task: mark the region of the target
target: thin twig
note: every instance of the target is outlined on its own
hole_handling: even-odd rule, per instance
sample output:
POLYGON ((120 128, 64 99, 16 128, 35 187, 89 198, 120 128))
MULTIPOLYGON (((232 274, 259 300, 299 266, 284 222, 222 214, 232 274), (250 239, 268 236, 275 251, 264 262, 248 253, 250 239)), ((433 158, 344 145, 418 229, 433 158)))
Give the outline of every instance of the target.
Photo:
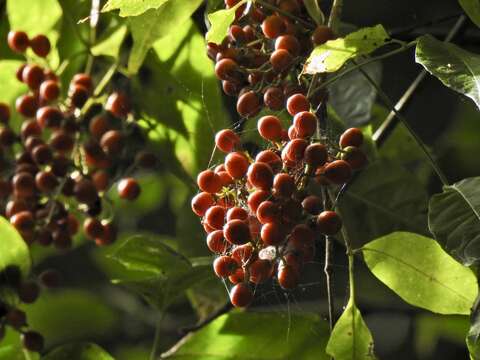
POLYGON ((343 9, 343 0, 334 0, 331 10, 328 22, 328 25, 332 30, 335 34, 337 32, 339 23, 340 23, 341 14, 343 9))
POLYGON ((150 360, 155 360, 158 352, 159 352, 159 349, 161 341, 161 333, 162 335, 161 328, 162 324, 165 312, 166 311, 161 311, 161 312, 157 321, 154 339, 150 356, 150 360))
POLYGON ((185 335, 191 332, 197 331, 210 323, 219 317, 227 313, 234 308, 233 307, 233 306, 229 300, 227 303, 204 319, 196 324, 196 325, 191 326, 180 329, 180 334, 185 335))
MULTIPOLYGON (((96 31, 99 20, 100 8, 100 0, 92 0, 91 6, 90 17, 90 32, 89 45, 89 49, 95 44, 96 40, 96 31)), ((90 51, 87 61, 85 69, 85 73, 90 74, 92 70, 93 66, 94 56, 90 51)))
MULTIPOLYGON (((381 146, 398 124, 399 119, 393 110, 390 113, 373 135, 372 139, 376 142, 377 146, 381 146)), ((394 107, 397 112, 400 112, 410 99, 418 87, 426 77, 428 73, 425 69, 423 69, 409 87, 394 107)), ((466 17, 462 14, 458 19, 455 24, 449 32, 444 42, 450 42, 456 35, 466 21, 466 17)))

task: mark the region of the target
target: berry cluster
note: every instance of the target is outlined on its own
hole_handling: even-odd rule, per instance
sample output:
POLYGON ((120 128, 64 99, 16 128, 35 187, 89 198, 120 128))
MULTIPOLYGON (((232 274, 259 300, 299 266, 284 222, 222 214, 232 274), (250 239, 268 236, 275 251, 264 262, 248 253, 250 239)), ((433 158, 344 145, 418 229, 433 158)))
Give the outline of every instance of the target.
MULTIPOLYGON (((303 265, 314 259, 317 236, 334 236, 341 230, 342 221, 339 215, 331 209, 331 203, 325 194, 316 195, 312 190, 312 180, 324 188, 341 186, 350 180, 354 171, 366 166, 367 158, 361 148, 364 136, 358 128, 347 129, 337 141, 321 129, 322 115, 310 110, 326 99, 311 99, 306 96, 305 86, 297 80, 306 55, 312 47, 333 38, 333 33, 328 27, 320 26, 313 30, 253 3, 247 14, 240 8, 235 22, 230 28, 229 35, 221 45, 207 44, 208 55, 216 61, 215 73, 221 81, 226 95, 238 96, 237 111, 245 119, 257 115, 263 106, 274 111, 287 111, 292 118, 291 124, 284 124, 279 116, 267 115, 259 118, 257 124, 258 133, 265 140, 266 148, 254 155, 243 148, 240 136, 231 129, 220 130, 215 137, 216 148, 227 154, 224 163, 199 173, 197 182, 201 192, 192 199, 192 210, 200 217, 207 235, 207 247, 218 256, 214 262, 214 271, 220 278, 227 278, 234 285, 229 294, 232 304, 238 307, 248 306, 254 299, 252 287, 274 278, 283 289, 292 290, 298 285, 303 265)), ((279 9, 293 13, 299 18, 308 19, 301 3, 295 0, 279 0, 277 5, 279 9)), ((238 1, 225 0, 227 7, 234 6, 238 1)))
MULTIPOLYGON (((122 92, 114 92, 105 98, 94 93, 94 80, 89 74, 79 73, 72 78, 68 90, 63 94, 58 76, 53 70, 27 60, 16 72, 17 79, 28 87, 28 92, 16 99, 15 108, 21 119, 21 124, 15 124, 11 118, 11 108, 6 104, 0 102, 0 161, 2 171, 0 175, 0 211, 18 231, 28 245, 35 243, 44 246, 52 245, 58 249, 69 249, 72 245, 72 238, 78 232, 82 221, 85 235, 99 245, 108 245, 116 239, 116 229, 111 220, 111 213, 102 210, 108 202, 106 192, 116 181, 120 199, 135 200, 142 191, 137 181, 129 175, 137 168, 153 168, 156 164, 156 158, 154 154, 145 150, 145 135, 139 125, 134 121, 128 96, 122 92)), ((25 347, 33 351, 40 351, 43 343, 41 336, 34 332, 23 331, 26 325, 25 314, 10 303, 0 303, 1 325, 7 324, 23 333, 25 347)), ((51 46, 47 37, 39 35, 31 39, 24 32, 14 30, 8 34, 8 45, 14 52, 23 53, 30 47, 38 57, 47 57, 51 46)), ((12 284, 10 274, 7 288, 14 289, 15 298, 24 303, 31 303, 38 297, 39 287, 35 281, 18 281, 12 284)), ((54 272, 47 272, 39 278, 44 283, 56 283, 54 272)))

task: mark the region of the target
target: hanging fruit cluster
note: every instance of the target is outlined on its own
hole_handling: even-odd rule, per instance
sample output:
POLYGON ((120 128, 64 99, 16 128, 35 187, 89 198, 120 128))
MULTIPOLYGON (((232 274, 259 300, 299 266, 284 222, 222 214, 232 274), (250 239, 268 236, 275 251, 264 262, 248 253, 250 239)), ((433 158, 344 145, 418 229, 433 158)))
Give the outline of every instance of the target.
MULTIPOLYGON (((207 54, 216 62, 215 71, 227 95, 238 97, 236 110, 243 119, 253 118, 263 109, 274 113, 258 118, 257 131, 265 142, 265 148, 256 154, 249 153, 242 145, 241 137, 231 129, 220 130, 215 137, 216 148, 227 154, 224 163, 199 173, 197 180, 200 191, 192 200, 192 210, 200 217, 207 236, 207 247, 218 256, 214 262, 214 271, 219 277, 228 279, 233 285, 230 294, 232 305, 239 307, 248 306, 254 299, 253 287, 274 278, 283 289, 292 290, 298 285, 303 265, 313 260, 318 236, 334 236, 341 230, 342 220, 334 210, 325 190, 343 185, 351 179, 353 172, 365 166, 368 160, 361 148, 364 136, 358 128, 347 129, 337 141, 320 125, 327 120, 324 113, 313 111, 320 103, 327 101, 327 95, 307 96, 308 80, 300 76, 303 64, 313 47, 334 38, 332 31, 326 26, 312 26, 301 1, 291 0, 270 1, 279 12, 253 2, 248 8, 242 5, 236 12, 236 19, 222 44, 207 44, 207 54), (312 192, 312 179, 324 190, 318 194, 312 192), (290 115, 288 125, 282 121, 281 114, 286 111, 290 115), (282 16, 286 12, 295 18, 282 16)), ((235 6, 239 0, 225 0, 227 8, 235 6)))
MULTIPOLYGON (((108 245, 116 239, 116 231, 110 215, 104 208, 108 203, 105 193, 113 184, 117 182, 119 197, 128 200, 136 200, 141 190, 137 181, 129 176, 136 168, 150 168, 156 165, 155 155, 144 150, 145 136, 131 114, 129 99, 125 93, 115 92, 104 98, 94 93, 94 83, 90 75, 82 73, 76 74, 72 79, 64 98, 58 75, 52 70, 28 60, 16 72, 17 79, 28 87, 28 92, 16 99, 15 108, 21 119, 21 124, 12 123, 12 111, 7 104, 0 103, 0 160, 2 172, 0 179, 0 211, 18 231, 28 245, 35 243, 44 246, 52 245, 58 249, 69 249, 72 245, 72 238, 79 230, 81 222, 86 236, 98 245, 108 245)), ((5 323, 24 333, 24 346, 31 351, 40 351, 43 343, 41 336, 34 332, 23 331, 27 325, 25 314, 12 304, 0 303, 1 331, 5 323)), ((11 31, 8 35, 8 45, 16 53, 25 53, 29 47, 36 56, 44 58, 49 54, 51 46, 48 38, 42 34, 30 39, 23 31, 11 31)), ((14 290, 19 301, 29 303, 35 301, 40 290, 36 282, 20 280, 12 284, 9 274, 7 287, 14 290)), ((40 279, 44 283, 55 283, 55 274, 51 272, 42 275, 40 279)))

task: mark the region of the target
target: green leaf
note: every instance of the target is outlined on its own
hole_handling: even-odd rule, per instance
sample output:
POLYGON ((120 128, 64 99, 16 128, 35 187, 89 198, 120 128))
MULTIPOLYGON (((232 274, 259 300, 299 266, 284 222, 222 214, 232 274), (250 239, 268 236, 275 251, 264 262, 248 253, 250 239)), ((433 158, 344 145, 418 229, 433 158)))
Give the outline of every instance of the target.
POLYGON ((114 10, 120 10, 119 15, 122 17, 137 16, 142 14, 150 9, 157 9, 164 4, 170 0, 109 0, 102 9, 102 12, 106 12, 114 10))
POLYGON ((437 242, 432 239, 416 234, 404 232, 396 232, 370 242, 362 248, 365 262, 374 275, 407 302, 415 306, 427 309, 433 312, 443 314, 469 314, 478 292, 477 281, 472 271, 457 262, 447 254, 443 250, 437 242))
POLYGON ((12 225, 4 218, 0 216, 0 239, 3 239, 0 243, 0 271, 2 271, 8 266, 13 266, 18 267, 25 276, 29 273, 31 265, 31 261, 28 247, 22 237, 12 225))
POLYGON ((480 359, 480 296, 476 301, 472 311, 471 318, 471 326, 468 332, 466 339, 467 346, 469 350, 470 355, 472 359, 476 360, 480 359))
POLYGON ((120 48, 127 33, 127 25, 121 25, 110 32, 102 39, 95 44, 91 49, 92 54, 96 56, 110 56, 115 58, 119 55, 120 48))
POLYGON ((222 316, 198 331, 189 335, 183 339, 167 353, 163 354, 162 358, 167 359, 198 360, 229 360, 234 358, 239 360, 254 359, 288 359, 319 360, 328 359, 324 351, 328 335, 327 324, 315 314, 302 314, 239 312, 233 312, 222 316))
POLYGON ((7 12, 11 28, 21 30, 27 32, 31 37, 42 33, 47 34, 53 29, 62 16, 62 9, 57 0, 44 0, 40 1, 22 0, 7 0, 7 12))
POLYGON ((61 346, 53 350, 41 359, 44 360, 114 360, 114 358, 104 350, 96 344, 90 343, 75 343, 61 346))
POLYGON ((27 315, 29 326, 44 335, 48 345, 46 346, 89 338, 102 339, 113 331, 118 325, 116 313, 101 297, 94 293, 86 290, 70 289, 64 289, 54 292, 45 291, 34 304, 22 306, 27 315))
POLYGON ((326 352, 337 360, 370 360, 375 359, 373 352, 373 339, 371 334, 354 302, 350 299, 348 304, 343 313, 336 323, 329 340, 326 348, 326 352))
POLYGON ((137 73, 145 58, 149 50, 155 41, 177 31, 185 26, 185 24, 192 14, 201 4, 203 0, 190 0, 188 1, 169 1, 160 6, 158 9, 150 9, 143 14, 129 19, 129 25, 133 39, 133 44, 128 63, 128 71, 132 74, 137 73))
POLYGON ((445 250, 465 265, 470 266, 480 260, 480 195, 478 191, 480 183, 480 177, 476 177, 463 180, 450 186, 444 187, 443 193, 437 194, 431 198, 429 206, 429 228, 432 233, 445 250))
POLYGON ((440 41, 429 35, 426 35, 419 38, 416 50, 416 62, 420 64, 430 73, 436 77, 446 86, 472 99, 480 109, 480 55, 469 52, 453 44, 440 41))
POLYGON ((465 12, 476 25, 480 27, 480 1, 478 0, 459 0, 459 2, 465 12))
POLYGON ((189 270, 191 265, 187 258, 178 253, 162 241, 156 238, 151 238, 144 236, 133 236, 125 241, 111 256, 111 258, 121 263, 128 269, 136 271, 148 272, 158 275, 164 275, 169 276, 173 274, 189 270))
POLYGON ((247 2, 247 0, 242 0, 234 6, 229 9, 222 9, 208 15, 208 20, 211 26, 209 30, 206 35, 207 42, 211 42, 216 44, 220 44, 224 39, 228 32, 228 29, 235 19, 235 14, 237 9, 241 6, 247 2))
POLYGON ((304 4, 307 11, 310 17, 314 20, 317 25, 320 25, 324 24, 325 20, 325 16, 322 11, 319 5, 319 0, 304 0, 304 4))
MULTIPOLYGON (((370 122, 372 115, 372 109, 378 92, 359 70, 348 74, 332 84, 329 88, 331 99, 330 104, 338 115, 344 122, 347 128, 363 126, 370 122), (351 100, 356 98, 356 102, 351 100)), ((362 67, 376 83, 380 83, 382 75, 382 64, 378 62, 362 67)))
POLYGON ((315 48, 308 58, 304 67, 304 72, 308 74, 323 73, 329 73, 338 71, 347 61, 361 55, 367 55, 386 44, 389 40, 389 36, 382 25, 377 25, 373 27, 363 28, 351 33, 345 37, 329 41, 315 48))
POLYGON ((378 237, 400 230, 421 233, 427 235, 428 231, 426 217, 428 202, 427 194, 424 188, 416 178, 404 168, 389 160, 380 159, 371 164, 359 174, 356 180, 342 198, 339 203, 340 209, 345 219, 345 225, 348 231, 355 234, 353 246, 357 248, 378 237))
POLYGON ((7 326, 6 329, 5 335, 2 339, 0 346, 0 360, 26 360, 28 355, 28 360, 39 360, 41 356, 37 353, 26 351, 23 346, 20 333, 16 330, 7 326))

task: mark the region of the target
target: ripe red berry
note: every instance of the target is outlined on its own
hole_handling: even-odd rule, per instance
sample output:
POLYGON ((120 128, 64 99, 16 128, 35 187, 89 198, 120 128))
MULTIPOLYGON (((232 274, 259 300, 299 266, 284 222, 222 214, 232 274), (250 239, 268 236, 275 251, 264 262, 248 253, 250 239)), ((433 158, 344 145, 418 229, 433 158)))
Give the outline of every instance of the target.
POLYGON ((137 180, 136 180, 132 178, 125 178, 119 181, 117 188, 119 195, 122 199, 125 199, 131 201, 135 200, 140 195, 141 191, 140 185, 138 184, 137 180))
POLYGON ((289 242, 291 244, 298 250, 300 250, 306 247, 310 247, 314 245, 315 235, 314 231, 308 226, 304 224, 297 224, 293 229, 290 235, 289 242))
POLYGON ((17 98, 16 103, 15 102, 17 112, 24 116, 25 117, 34 117, 38 108, 38 100, 36 96, 27 94, 21 96, 17 98))
POLYGON ((39 124, 43 128, 54 128, 59 127, 63 119, 63 113, 58 109, 54 107, 50 106, 45 106, 38 109, 36 113, 36 118, 39 124))
POLYGON ((106 110, 110 112, 115 116, 121 118, 126 117, 130 111, 131 107, 130 102, 127 96, 123 93, 115 92, 110 95, 107 100, 105 107, 106 110))
POLYGON ((10 219, 10 223, 17 229, 19 233, 23 235, 31 233, 34 229, 35 223, 34 217, 30 211, 20 211, 12 216, 10 219))
POLYGON ((341 135, 340 139, 339 144, 341 148, 345 148, 349 146, 359 147, 363 144, 364 138, 363 134, 361 130, 357 128, 351 128, 347 130, 341 135))
POLYGON ((30 89, 35 90, 39 88, 45 77, 43 69, 40 66, 36 65, 27 65, 23 71, 22 74, 23 82, 28 85, 30 89))
POLYGON ((25 52, 29 45, 29 40, 28 36, 25 32, 21 31, 10 31, 8 34, 7 38, 7 42, 10 49, 15 52, 20 53, 21 53, 25 52))
POLYGON ((41 191, 45 193, 49 193, 53 191, 57 187, 59 183, 55 175, 50 171, 41 171, 36 174, 35 181, 36 187, 41 191))
POLYGON ((305 150, 304 155, 305 162, 312 167, 317 168, 315 167, 323 166, 326 162, 328 158, 328 152, 326 146, 319 143, 309 144, 305 150))
POLYGON ((233 306, 238 307, 246 307, 252 303, 253 299, 253 293, 249 286, 247 284, 243 283, 239 283, 232 288, 230 292, 230 299, 233 306))
POLYGON ((276 50, 281 49, 288 51, 292 56, 296 56, 299 54, 300 50, 300 44, 298 40, 295 36, 289 35, 284 35, 279 37, 278 37, 275 42, 275 48, 276 50))
POLYGON ((273 185, 274 195, 280 197, 287 198, 293 195, 296 188, 295 181, 289 174, 283 173, 275 175, 273 185))
POLYGON ((99 246, 104 246, 112 244, 116 240, 117 236, 117 229, 113 223, 109 223, 104 225, 104 228, 103 235, 95 239, 95 243, 99 246))
POLYGON ((319 214, 322 211, 323 207, 323 203, 321 198, 317 196, 313 195, 312 195, 305 197, 302 202, 302 206, 305 211, 310 214, 315 215, 319 214))
POLYGON ((46 57, 49 53, 51 49, 51 45, 49 39, 44 35, 37 35, 30 40, 30 46, 33 51, 37 56, 42 57, 46 57))
POLYGON ((222 254, 223 253, 227 250, 228 245, 224 237, 223 232, 222 230, 216 230, 211 232, 210 232, 207 237, 207 245, 210 250, 214 253, 222 254))
POLYGON ((25 172, 20 172, 15 175, 12 180, 12 183, 14 191, 17 196, 26 197, 32 196, 35 191, 35 182, 34 178, 31 173, 25 172))
POLYGON ((248 206, 251 211, 251 212, 255 214, 260 204, 264 201, 270 198, 271 198, 271 196, 270 192, 262 190, 257 190, 250 194, 247 200, 248 206))
POLYGON ((244 221, 236 219, 227 222, 223 228, 224 235, 226 240, 232 244, 237 245, 241 245, 246 243, 251 240, 250 230, 248 224, 244 221))
POLYGON ((282 18, 276 15, 271 15, 264 20, 261 26, 264 34, 266 38, 272 39, 276 38, 281 35, 286 31, 286 27, 285 23, 282 18))
POLYGON ((236 219, 245 221, 248 220, 248 211, 240 207, 236 206, 231 208, 227 211, 227 218, 226 216, 227 221, 233 220, 236 219))
POLYGON ((258 114, 261 109, 261 105, 260 100, 256 93, 252 91, 247 91, 238 98, 237 105, 237 112, 243 117, 247 118, 252 117, 258 114))
POLYGON ((213 265, 215 273, 218 277, 224 278, 229 276, 233 274, 238 266, 237 262, 231 257, 229 256, 220 256, 214 260, 213 265))
POLYGON ((8 312, 5 316, 6 323, 14 328, 19 329, 27 324, 26 318, 26 314, 22 310, 16 309, 12 309, 8 311, 8 312))
POLYGON ((4 146, 5 147, 9 147, 14 144, 17 138, 16 135, 11 128, 7 127, 0 127, 0 145, 4 146))
POLYGON ((90 75, 83 73, 77 73, 73 78, 71 82, 71 85, 79 85, 83 87, 87 90, 88 94, 91 94, 93 91, 93 81, 90 75))
POLYGON ((361 169, 367 165, 368 161, 368 160, 365 154, 361 149, 353 146, 349 146, 343 149, 344 153, 342 153, 341 159, 347 161, 352 168, 353 170, 357 170, 361 169))
POLYGON ((225 168, 227 172, 231 177, 235 179, 239 179, 243 178, 246 174, 249 166, 248 160, 247 160, 246 156, 239 152, 233 152, 228 154, 225 160, 225 168))
POLYGON ((342 221, 340 217, 336 212, 332 211, 324 211, 317 216, 316 225, 318 231, 325 235, 331 236, 337 234, 341 229, 342 225, 342 221))
POLYGON ((104 227, 101 222, 97 219, 93 217, 88 217, 90 218, 86 218, 83 224, 83 228, 86 236, 93 240, 102 236, 104 231, 104 227))
POLYGON ((97 200, 98 196, 97 191, 92 181, 86 178, 82 178, 75 183, 74 190, 74 194, 77 200, 81 203, 88 204, 92 204, 97 200))
POLYGON ((296 162, 302 160, 304 156, 305 149, 307 148, 308 144, 307 140, 301 139, 293 139, 288 143, 284 149, 285 153, 287 159, 293 162, 296 162))
POLYGON ((271 110, 278 111, 282 109, 284 105, 285 100, 284 96, 283 91, 281 88, 277 87, 268 87, 264 94, 264 102, 267 107, 271 110))
POLYGON ((1 103, 0 101, 0 122, 4 124, 6 124, 9 122, 10 116, 10 107, 5 103, 1 103))
POLYGON ((273 274, 273 270, 274 270, 272 262, 268 260, 262 259, 257 259, 251 264, 249 268, 250 274, 250 281, 255 284, 261 284, 265 282, 271 278, 273 274))
POLYGON ((298 271, 291 266, 287 265, 285 266, 280 266, 278 272, 277 277, 279 284, 283 289, 290 290, 294 289, 298 284, 299 280, 299 275, 298 271))
POLYGON ((207 210, 205 214, 204 221, 213 229, 218 229, 216 230, 222 229, 225 223, 225 219, 226 211, 224 207, 217 205, 211 207, 207 210))
POLYGON ((341 160, 335 160, 325 166, 324 170, 324 174, 327 179, 331 182, 338 185, 344 184, 350 180, 352 176, 352 169, 348 162, 341 160))
POLYGON ((212 195, 206 192, 201 192, 194 197, 191 202, 191 206, 194 213, 200 217, 204 216, 206 212, 209 208, 215 204, 215 201, 212 195))
POLYGON ((306 138, 310 137, 314 135, 317 127, 317 120, 316 116, 312 113, 307 111, 304 111, 296 114, 294 118, 294 125, 296 133, 299 138, 306 138))
POLYGON ((264 224, 277 221, 279 220, 280 210, 278 205, 271 201, 263 201, 258 207, 256 214, 258 219, 260 223, 264 224))
POLYGON ((275 71, 280 72, 288 69, 291 65, 293 61, 294 60, 292 55, 286 50, 282 49, 278 49, 273 52, 270 57, 270 62, 272 66, 275 71))
POLYGON ((280 157, 274 152, 270 150, 265 150, 258 153, 255 159, 255 162, 263 162, 268 164, 275 172, 281 169, 282 165, 282 161, 280 157))
POLYGON ((222 182, 220 176, 211 170, 205 170, 200 173, 197 177, 197 183, 199 188, 204 192, 212 194, 220 192, 222 188, 222 182))
POLYGON ((69 97, 73 106, 79 109, 83 107, 87 101, 90 95, 90 94, 89 90, 85 87, 79 84, 78 84, 71 86, 69 90, 69 97))
POLYGON ((260 118, 257 124, 258 131, 261 136, 265 139, 269 141, 275 142, 281 140, 282 132, 282 125, 280 120, 278 117, 271 115, 260 118))
POLYGON ((298 113, 311 110, 310 109, 310 104, 307 98, 304 94, 298 93, 295 94, 290 96, 287 100, 287 111, 288 111, 290 115, 294 116, 298 113))
POLYGON ((218 79, 228 81, 237 82, 239 68, 237 63, 233 60, 229 58, 224 58, 217 62, 215 66, 215 73, 218 79))
POLYGON ((236 148, 237 148, 240 143, 240 137, 233 131, 229 129, 225 129, 218 132, 215 137, 215 143, 217 147, 218 148, 223 152, 227 153, 231 152, 236 148))
POLYGON ((60 94, 60 87, 57 81, 51 80, 45 80, 40 86, 40 88, 39 93, 42 100, 49 102, 57 99, 60 94))
POLYGON ((253 186, 259 189, 267 191, 271 189, 273 182, 273 172, 269 165, 260 161, 259 163, 254 163, 249 166, 247 174, 248 180, 253 186))
POLYGON ((75 142, 74 138, 69 134, 66 132, 62 130, 56 130, 51 134, 49 145, 56 151, 62 153, 68 153, 72 151, 74 146, 75 142))
POLYGON ((118 155, 122 150, 124 146, 125 140, 124 142, 124 137, 121 131, 117 130, 110 130, 103 134, 101 138, 100 143, 101 147, 106 154, 113 155, 118 155))
POLYGON ((315 30, 312 35, 312 41, 315 46, 321 45, 330 40, 336 39, 335 38, 335 36, 332 30, 327 26, 323 25, 319 25, 315 30))
POLYGON ((260 235, 263 242, 266 246, 276 246, 281 244, 285 240, 286 234, 285 230, 282 225, 277 222, 270 222, 272 223, 267 223, 262 226, 260 235))

